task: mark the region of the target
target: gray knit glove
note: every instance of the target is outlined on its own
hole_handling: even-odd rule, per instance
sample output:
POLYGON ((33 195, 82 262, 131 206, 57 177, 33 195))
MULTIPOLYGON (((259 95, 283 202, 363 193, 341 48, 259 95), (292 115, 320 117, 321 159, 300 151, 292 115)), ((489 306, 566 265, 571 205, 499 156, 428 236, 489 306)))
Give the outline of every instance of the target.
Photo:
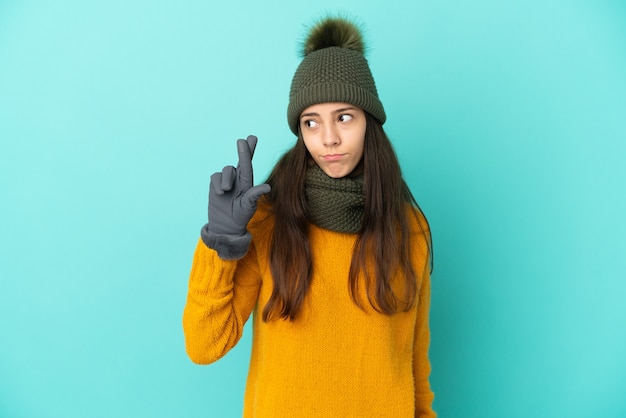
POLYGON ((252 159, 257 142, 257 136, 248 136, 246 140, 238 139, 237 146, 239 159, 237 168, 228 165, 220 172, 214 173, 211 177, 209 197, 208 216, 209 222, 201 229, 201 236, 204 243, 210 248, 216 250, 221 259, 241 259, 246 253, 251 241, 251 236, 246 228, 248 223, 256 211, 258 198, 272 190, 268 184, 253 186, 253 178, 252 159))

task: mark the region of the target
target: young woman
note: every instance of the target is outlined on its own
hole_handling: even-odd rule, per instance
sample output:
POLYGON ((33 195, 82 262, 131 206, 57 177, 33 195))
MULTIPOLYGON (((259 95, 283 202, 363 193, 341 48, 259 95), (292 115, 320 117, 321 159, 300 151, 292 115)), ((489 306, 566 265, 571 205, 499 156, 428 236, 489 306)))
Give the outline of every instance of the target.
POLYGON ((428 224, 401 175, 398 160, 382 127, 386 116, 365 57, 362 38, 357 28, 348 20, 328 18, 313 27, 304 46, 304 57, 292 80, 287 122, 297 138, 295 145, 277 163, 265 184, 254 186, 251 161, 257 141, 256 136, 237 141, 239 163, 211 176, 208 223, 203 227, 193 260, 183 321, 187 353, 195 363, 208 364, 221 358, 239 341, 246 321, 253 314, 253 343, 244 404, 244 417, 434 417, 429 379, 429 324, 431 245, 428 224))

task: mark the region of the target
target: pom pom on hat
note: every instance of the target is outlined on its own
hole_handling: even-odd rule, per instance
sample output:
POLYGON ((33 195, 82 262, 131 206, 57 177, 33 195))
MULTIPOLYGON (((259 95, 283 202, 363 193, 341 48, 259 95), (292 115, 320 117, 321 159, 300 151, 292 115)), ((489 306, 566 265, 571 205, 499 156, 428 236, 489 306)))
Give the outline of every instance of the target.
POLYGON ((310 29, 308 36, 303 44, 301 53, 303 57, 314 51, 333 46, 350 49, 365 54, 365 46, 361 32, 355 24, 343 18, 328 18, 320 21, 310 29))
POLYGON ((287 116, 290 129, 297 135, 300 114, 311 105, 330 102, 342 102, 351 104, 360 108, 374 116, 381 124, 385 122, 386 116, 383 106, 378 97, 376 86, 364 54, 365 48, 361 32, 355 24, 344 18, 325 18, 316 23, 311 29, 302 46, 303 59, 296 71, 291 84, 287 116))

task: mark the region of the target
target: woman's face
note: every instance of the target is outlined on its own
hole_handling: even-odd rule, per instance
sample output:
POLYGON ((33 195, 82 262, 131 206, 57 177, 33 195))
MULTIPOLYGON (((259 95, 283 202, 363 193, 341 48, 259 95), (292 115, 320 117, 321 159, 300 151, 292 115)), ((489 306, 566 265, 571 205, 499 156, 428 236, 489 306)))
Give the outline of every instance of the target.
POLYGON ((300 116, 300 127, 305 146, 319 167, 329 176, 333 178, 341 178, 351 173, 360 161, 363 155, 366 124, 366 118, 363 110, 347 103, 332 102, 313 105, 305 109, 300 116))

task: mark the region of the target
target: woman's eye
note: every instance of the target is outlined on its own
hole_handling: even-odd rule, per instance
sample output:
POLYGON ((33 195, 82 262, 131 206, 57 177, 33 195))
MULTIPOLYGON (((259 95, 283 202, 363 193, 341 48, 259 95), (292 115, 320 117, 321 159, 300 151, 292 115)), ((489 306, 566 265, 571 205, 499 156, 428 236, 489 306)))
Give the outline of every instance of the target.
POLYGON ((309 128, 312 128, 317 126, 317 122, 316 122, 312 120, 305 120, 304 123, 305 126, 309 128))
POLYGON ((343 122, 347 122, 351 120, 352 120, 353 116, 348 114, 343 114, 339 116, 339 121, 343 122))

